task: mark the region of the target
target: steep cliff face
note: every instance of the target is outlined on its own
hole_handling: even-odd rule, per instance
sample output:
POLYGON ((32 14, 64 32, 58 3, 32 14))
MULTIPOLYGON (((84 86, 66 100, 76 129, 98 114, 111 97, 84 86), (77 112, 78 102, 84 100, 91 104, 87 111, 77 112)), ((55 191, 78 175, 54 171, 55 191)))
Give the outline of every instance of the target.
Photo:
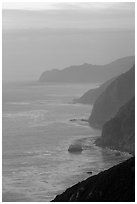
POLYGON ((60 70, 56 69, 50 71, 46 71, 42 73, 39 79, 39 82, 54 82, 59 83, 57 82, 70 83, 102 83, 114 77, 119 75, 124 72, 128 70, 132 67, 135 62, 135 60, 134 56, 128 56, 130 57, 121 58, 108 64, 104 65, 95 65, 84 63, 86 64, 68 67, 64 69, 60 70))
POLYGON ((134 202, 135 200, 135 158, 132 158, 124 162, 109 169, 89 178, 84 181, 77 184, 68 189, 63 193, 60 195, 56 196, 56 198, 52 201, 57 202, 134 202))
POLYGON ((129 102, 122 107, 120 109, 116 116, 109 121, 104 124, 102 131, 102 136, 96 140, 96 144, 100 146, 105 146, 109 147, 113 149, 117 149, 123 151, 129 152, 130 153, 135 154, 135 98, 132 98, 129 102))
POLYGON ((98 98, 95 102, 93 108, 91 115, 89 118, 89 122, 91 126, 102 128, 102 127, 105 123, 107 121, 110 119, 118 112, 119 108, 132 98, 135 94, 135 66, 133 66, 129 71, 121 75, 114 80, 106 89, 98 98))
POLYGON ((94 104, 94 103, 96 100, 103 92, 106 88, 114 79, 115 78, 111 79, 104 83, 99 87, 94 89, 91 89, 88 91, 83 95, 79 98, 78 99, 74 99, 73 102, 75 103, 90 104, 94 104))

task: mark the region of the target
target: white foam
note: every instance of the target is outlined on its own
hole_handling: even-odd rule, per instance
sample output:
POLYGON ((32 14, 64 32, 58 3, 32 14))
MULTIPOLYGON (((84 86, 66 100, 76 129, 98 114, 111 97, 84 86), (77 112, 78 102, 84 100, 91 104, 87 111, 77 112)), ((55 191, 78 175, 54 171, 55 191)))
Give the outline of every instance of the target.
POLYGON ((33 110, 31 111, 24 111, 13 113, 5 113, 4 112, 3 117, 10 118, 20 118, 25 117, 26 118, 33 119, 41 117, 45 117, 44 116, 46 112, 47 114, 48 110, 33 110))
POLYGON ((5 104, 16 105, 28 105, 32 103, 28 102, 8 102, 5 104))

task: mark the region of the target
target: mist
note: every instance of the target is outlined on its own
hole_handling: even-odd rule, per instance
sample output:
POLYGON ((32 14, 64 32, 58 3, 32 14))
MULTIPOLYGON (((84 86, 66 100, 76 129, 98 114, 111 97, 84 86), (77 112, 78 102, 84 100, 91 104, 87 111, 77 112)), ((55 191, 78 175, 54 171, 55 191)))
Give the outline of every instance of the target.
POLYGON ((135 42, 134 23, 134 3, 128 4, 111 4, 98 4, 103 5, 102 7, 97 4, 92 3, 87 5, 83 3, 78 8, 77 4, 58 4, 60 7, 56 5, 48 10, 46 6, 44 10, 37 10, 3 9, 3 37, 2 41, 3 45, 2 49, 3 57, 3 81, 37 80, 42 72, 46 70, 55 69, 53 68, 61 69, 71 65, 77 65, 85 63, 98 64, 106 64, 121 57, 130 56, 135 54, 135 50, 134 46, 135 42), (106 5, 110 8, 106 9, 106 5))

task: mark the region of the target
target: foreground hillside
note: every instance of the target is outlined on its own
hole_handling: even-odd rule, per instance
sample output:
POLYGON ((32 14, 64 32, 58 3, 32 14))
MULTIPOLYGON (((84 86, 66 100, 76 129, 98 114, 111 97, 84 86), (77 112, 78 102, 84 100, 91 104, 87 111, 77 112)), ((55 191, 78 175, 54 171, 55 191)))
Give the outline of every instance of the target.
POLYGON ((132 158, 122 163, 102 172, 97 175, 91 177, 73 186, 60 195, 56 196, 56 198, 52 201, 57 202, 134 202, 135 200, 135 158, 132 158))
POLYGON ((121 106, 122 106, 132 98, 135 94, 135 66, 133 66, 129 71, 121 75, 114 80, 97 99, 94 104, 92 112, 89 118, 89 122, 91 126, 102 128, 102 127, 105 123, 107 121, 113 117, 117 112, 121 106))
POLYGON ((114 118, 104 124, 106 125, 103 126, 102 135, 102 136, 96 140, 96 144, 100 146, 106 146, 111 148, 112 149, 116 149, 132 153, 133 154, 135 154, 135 97, 134 97, 126 104, 122 107, 121 107, 119 111, 114 118))
POLYGON ((124 72, 128 70, 134 65, 135 61, 134 55, 129 57, 122 58, 105 65, 96 65, 88 64, 86 63, 82 65, 72 66, 66 68, 61 70, 55 69, 50 71, 46 71, 42 73, 39 79, 39 82, 51 82, 62 83, 60 82, 67 83, 101 83, 106 81, 114 77, 119 75, 124 72))

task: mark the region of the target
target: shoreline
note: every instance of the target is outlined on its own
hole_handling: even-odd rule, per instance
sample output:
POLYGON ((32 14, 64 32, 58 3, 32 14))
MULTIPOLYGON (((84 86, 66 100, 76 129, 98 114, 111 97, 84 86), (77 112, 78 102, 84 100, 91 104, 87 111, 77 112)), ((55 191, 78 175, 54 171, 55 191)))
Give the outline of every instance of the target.
MULTIPOLYGON (((75 186, 77 186, 84 182, 85 182, 90 179, 95 178, 93 177, 98 176, 104 172, 111 170, 111 169, 116 167, 120 165, 133 158, 135 156, 130 153, 125 151, 121 151, 121 150, 112 148, 105 146, 100 146, 96 144, 96 140, 102 136, 95 136, 93 139, 90 135, 90 137, 84 138, 82 138, 74 141, 78 142, 80 141, 83 146, 85 140, 89 139, 93 140, 93 145, 95 145, 95 147, 100 148, 104 151, 112 152, 112 154, 114 154, 116 158, 123 156, 125 156, 125 160, 121 161, 116 164, 112 164, 114 165, 97 173, 93 172, 91 167, 87 167, 87 171, 82 173, 86 173, 89 177, 82 180, 68 188, 67 187, 65 191, 64 189, 64 192, 58 195, 56 195, 54 199, 49 202, 58 202, 58 197, 59 197, 71 190, 72 192, 71 188, 72 189, 73 187, 75 192, 75 186)), ((83 119, 70 119, 71 122, 79 122, 77 121, 87 122, 89 125, 91 127, 88 121, 89 120, 83 119)), ((74 201, 72 200, 73 201, 64 200, 60 200, 60 197, 59 199, 59 203, 60 201, 67 202, 72 202, 74 201)), ((78 195, 76 195, 76 200, 74 200, 75 201, 77 202, 78 195)), ((70 199, 72 199, 71 197, 70 199)), ((79 201, 81 201, 80 199, 79 201)))
MULTIPOLYGON (((130 155, 135 156, 134 153, 126 151, 123 150, 112 146, 102 145, 101 144, 99 145, 97 144, 97 140, 101 138, 101 135, 99 136, 94 140, 94 144, 98 147, 100 147, 104 149, 108 149, 110 151, 117 152, 115 153, 120 152, 120 154, 126 154, 130 155)), ((80 118, 73 118, 68 121, 73 122, 86 122, 89 126, 90 127, 93 129, 95 129, 99 131, 102 131, 102 129, 100 129, 100 128, 96 126, 95 128, 95 126, 91 126, 88 119, 80 118)), ((85 139, 87 138, 82 138, 85 139)), ((90 138, 89 136, 88 138, 90 138)))

